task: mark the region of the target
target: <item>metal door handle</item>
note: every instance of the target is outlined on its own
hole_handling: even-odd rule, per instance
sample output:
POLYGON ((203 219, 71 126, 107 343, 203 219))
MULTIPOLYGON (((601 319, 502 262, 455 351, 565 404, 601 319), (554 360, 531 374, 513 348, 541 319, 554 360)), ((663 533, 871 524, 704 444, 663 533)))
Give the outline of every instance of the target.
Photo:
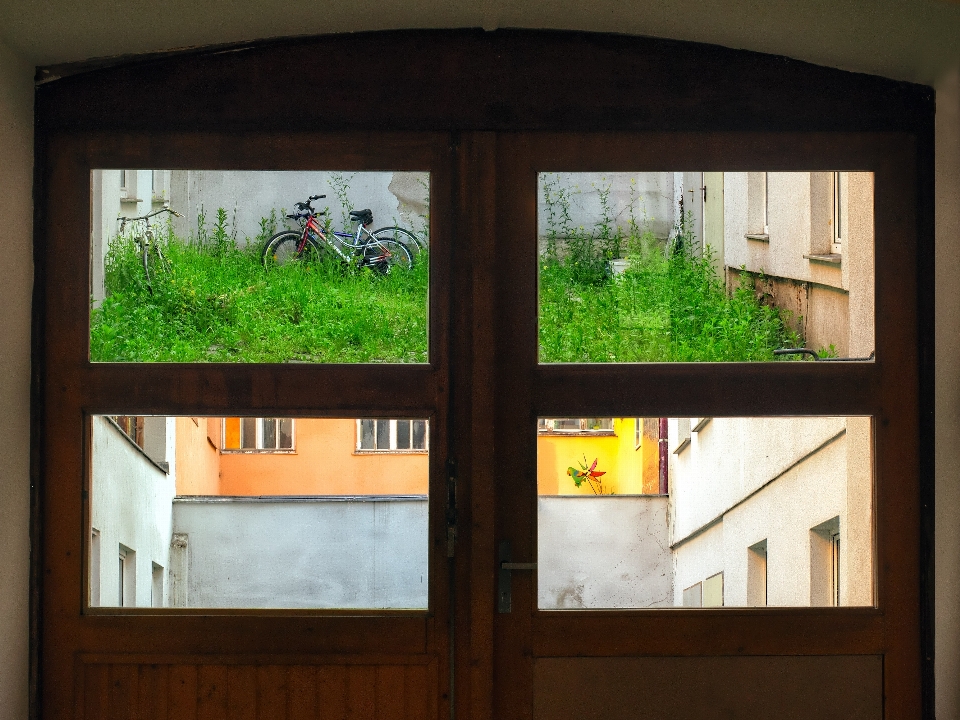
POLYGON ((512 571, 532 571, 537 569, 537 562, 512 562, 511 557, 512 552, 510 540, 500 542, 499 549, 498 607, 498 613, 504 614, 512 612, 512 571))

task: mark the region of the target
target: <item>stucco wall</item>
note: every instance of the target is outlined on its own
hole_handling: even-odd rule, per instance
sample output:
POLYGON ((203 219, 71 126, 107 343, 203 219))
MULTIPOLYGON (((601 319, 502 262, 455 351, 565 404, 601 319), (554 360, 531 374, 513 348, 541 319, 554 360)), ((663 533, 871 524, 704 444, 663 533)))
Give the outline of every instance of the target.
POLYGON ((181 495, 216 495, 220 493, 220 470, 219 453, 214 443, 219 443, 220 429, 220 419, 203 417, 176 417, 175 421, 176 433, 176 494, 181 495))
POLYGON ((427 453, 356 453, 356 419, 320 419, 302 418, 295 421, 295 454, 266 453, 224 453, 220 455, 220 495, 407 495, 428 493, 429 479, 429 458, 427 453))
POLYGON ((713 418, 698 432, 691 433, 691 444, 676 454, 678 433, 676 419, 671 419, 669 424, 670 474, 670 489, 674 527, 671 541, 675 543, 717 517, 845 428, 845 418, 713 418))
MULTIPOLYGON (((767 604, 773 606, 806 606, 811 604, 811 582, 824 581, 811 566, 812 529, 833 518, 839 517, 840 545, 840 605, 872 605, 873 570, 871 526, 872 506, 869 461, 865 462, 863 448, 853 450, 853 468, 849 467, 850 438, 844 435, 781 476, 745 501, 724 513, 721 521, 699 534, 674 538, 676 573, 674 596, 675 604, 682 605, 682 590, 719 572, 724 572, 724 604, 728 606, 747 606, 748 548, 766 539, 767 561, 767 604)), ((682 511, 684 503, 693 501, 690 492, 677 495, 675 508, 682 511)), ((869 421, 857 418, 854 431, 861 434, 869 429, 869 421)), ((675 478, 676 485, 683 485, 684 477, 675 478)))
POLYGON ((177 498, 173 505, 173 532, 185 536, 189 568, 188 607, 307 608, 425 608, 427 604, 428 503, 425 497, 368 497, 364 498, 280 498, 268 500, 248 498, 177 498))
MULTIPOLYGON (((326 194, 326 198, 314 202, 315 210, 329 208, 334 230, 344 230, 342 214, 350 210, 372 209, 374 219, 372 230, 385 226, 400 225, 419 232, 423 228, 428 211, 429 173, 391 172, 337 172, 337 167, 322 171, 300 172, 261 171, 257 172, 196 170, 172 172, 171 181, 171 206, 186 217, 174 223, 182 234, 196 233, 198 216, 202 208, 209 226, 216 221, 218 208, 226 210, 231 232, 236 228, 238 242, 255 237, 260 230, 260 220, 275 210, 282 221, 281 209, 292 213, 294 203, 306 200, 309 196, 326 194), (348 208, 342 208, 332 182, 337 173, 347 184, 348 208)), ((287 225, 281 221, 279 229, 284 229, 287 225)))
POLYGON ((3 170, 0 186, 0 244, 4 259, 0 267, 0 358, 0 435, 5 440, 0 446, 0 538, 4 551, 0 558, 0 718, 26 718, 28 702, 28 593, 30 550, 29 527, 30 489, 29 469, 30 457, 30 347, 31 295, 33 279, 32 250, 33 96, 33 68, 0 43, 0 166, 3 170))
POLYGON ((542 609, 591 608, 641 608, 670 606, 672 599, 671 556, 667 538, 667 498, 659 496, 606 496, 602 497, 538 497, 538 605, 542 609))
MULTIPOLYGON (((92 485, 90 495, 93 529, 99 531, 100 559, 91 563, 100 570, 98 606, 119 606, 119 545, 135 552, 136 587, 135 604, 139 607, 151 607, 152 563, 162 566, 164 575, 168 574, 171 531, 171 503, 175 494, 175 481, 172 474, 164 472, 149 460, 114 424, 104 417, 93 417, 92 485)), ((172 427, 170 433, 164 432, 165 440, 172 440, 172 427)), ((168 424, 166 418, 160 418, 164 426, 168 424)))

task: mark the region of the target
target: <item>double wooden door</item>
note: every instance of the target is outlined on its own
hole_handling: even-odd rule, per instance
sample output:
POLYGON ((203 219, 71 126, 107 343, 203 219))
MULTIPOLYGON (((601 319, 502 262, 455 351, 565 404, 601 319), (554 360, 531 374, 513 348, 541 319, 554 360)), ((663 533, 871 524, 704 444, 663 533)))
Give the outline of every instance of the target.
MULTIPOLYGON (((496 718, 806 716, 822 706, 866 717, 917 717, 920 709, 919 433, 917 261, 925 187, 913 134, 804 132, 781 117, 779 131, 671 131, 669 121, 639 129, 619 115, 607 119, 616 132, 525 110, 518 119, 489 109, 488 130, 474 129, 465 110, 452 107, 453 132, 427 117, 431 131, 305 130, 297 115, 261 131, 240 105, 224 130, 199 109, 199 131, 165 104, 149 119, 130 111, 111 116, 111 91, 134 88, 123 70, 41 91, 38 154, 38 344, 35 430, 39 548, 35 577, 36 704, 40 717, 219 717, 496 718), (429 359, 421 365, 92 364, 89 359, 90 171, 118 167, 253 170, 426 171, 430 173, 429 359), (428 608, 414 611, 91 609, 87 584, 90 415, 424 417, 430 418, 428 608), (538 361, 538 178, 540 173, 669 171, 828 170, 840 167, 876 173, 876 363, 812 364, 549 364, 538 361), (873 606, 856 608, 552 609, 538 607, 537 427, 542 417, 870 416, 873 420, 876 576, 873 606), (107 98, 94 108, 69 102, 78 96, 107 98)), ((223 70, 223 57, 197 72, 198 81, 217 68, 240 77, 259 70, 249 63, 223 70)), ((293 46, 268 57, 267 63, 310 62, 293 46)), ((417 109, 402 103, 395 126, 413 127, 417 109)), ((153 87, 183 64, 146 72, 153 87)), ((214 95, 234 96, 229 82, 214 95)))

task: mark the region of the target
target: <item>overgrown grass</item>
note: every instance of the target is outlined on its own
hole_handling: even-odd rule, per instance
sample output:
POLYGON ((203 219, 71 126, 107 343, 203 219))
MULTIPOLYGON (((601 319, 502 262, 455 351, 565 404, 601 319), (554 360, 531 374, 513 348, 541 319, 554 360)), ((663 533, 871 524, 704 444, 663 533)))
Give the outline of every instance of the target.
POLYGON ((260 262, 258 243, 240 249, 232 242, 190 243, 168 233, 162 248, 170 263, 170 271, 156 273, 151 295, 132 239, 117 237, 109 247, 105 270, 106 298, 91 316, 91 359, 95 361, 155 362, 297 362, 355 363, 366 362, 425 362, 427 358, 427 306, 428 260, 422 253, 412 271, 396 271, 385 277, 346 267, 335 259, 311 263, 295 263, 266 271, 260 262))
POLYGON ((750 288, 741 286, 729 296, 707 253, 701 257, 691 252, 693 237, 685 231, 668 251, 650 234, 634 226, 632 232, 623 234, 616 242, 627 248, 628 266, 624 273, 612 276, 607 265, 611 236, 574 231, 562 253, 549 247, 541 262, 539 288, 539 334, 541 362, 773 361, 775 348, 803 345, 802 340, 786 326, 778 309, 759 304, 750 288))

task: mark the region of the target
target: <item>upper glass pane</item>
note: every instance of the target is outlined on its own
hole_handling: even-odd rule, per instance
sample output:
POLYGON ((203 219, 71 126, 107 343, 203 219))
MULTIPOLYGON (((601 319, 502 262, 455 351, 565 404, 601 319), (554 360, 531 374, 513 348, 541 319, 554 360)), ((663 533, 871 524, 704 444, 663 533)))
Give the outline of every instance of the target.
POLYGON ((874 355, 874 266, 873 173, 863 172, 680 172, 582 173, 550 172, 538 176, 539 362, 630 362, 871 360, 874 355))
POLYGON ((92 171, 92 261, 90 359, 95 362, 205 362, 420 363, 428 361, 428 314, 430 182, 429 172, 263 171, 100 169, 92 171))

